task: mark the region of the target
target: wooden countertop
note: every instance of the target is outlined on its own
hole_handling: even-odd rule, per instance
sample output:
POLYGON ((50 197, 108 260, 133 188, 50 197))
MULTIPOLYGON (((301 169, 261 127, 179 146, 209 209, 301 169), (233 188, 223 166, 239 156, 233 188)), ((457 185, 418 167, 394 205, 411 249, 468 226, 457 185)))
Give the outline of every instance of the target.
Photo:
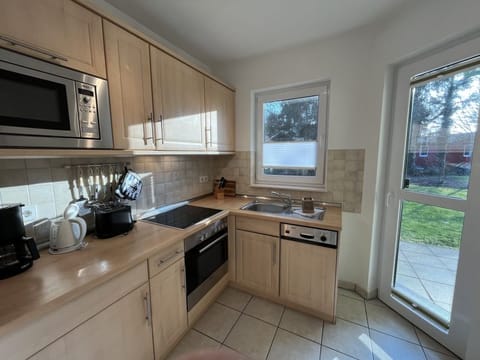
POLYGON ((82 250, 60 255, 50 255, 47 250, 41 251, 41 256, 34 264, 32 268, 21 274, 0 281, 0 336, 13 328, 13 324, 17 326, 72 300, 104 282, 144 261, 150 256, 182 239, 184 235, 182 231, 142 222, 138 222, 128 234, 102 240, 96 239, 92 236, 87 237, 88 246, 82 250))
POLYGON ((316 220, 298 217, 296 216, 289 216, 277 214, 272 214, 243 210, 239 210, 241 207, 254 200, 253 198, 239 197, 232 198, 226 197, 222 200, 218 200, 211 196, 210 197, 206 197, 191 203, 191 205, 207 207, 225 210, 230 210, 228 214, 235 215, 239 215, 254 218, 277 221, 293 224, 324 228, 322 229, 341 231, 342 223, 342 215, 340 207, 332 206, 326 206, 326 211, 323 220, 316 220))
POLYGON ((308 220, 242 210, 238 209, 253 199, 240 197, 218 200, 211 196, 190 203, 191 205, 215 208, 224 210, 207 221, 203 221, 184 230, 166 227, 142 221, 138 221, 133 229, 126 235, 121 235, 108 239, 97 239, 92 236, 87 236, 88 246, 82 250, 60 255, 50 255, 47 250, 41 251, 41 258, 34 262, 33 267, 25 272, 8 279, 0 280, 0 336, 10 332, 67 303, 127 270, 144 261, 149 257, 183 239, 214 221, 229 214, 283 221, 290 223, 336 230, 341 230, 341 208, 328 207, 324 220, 308 220))

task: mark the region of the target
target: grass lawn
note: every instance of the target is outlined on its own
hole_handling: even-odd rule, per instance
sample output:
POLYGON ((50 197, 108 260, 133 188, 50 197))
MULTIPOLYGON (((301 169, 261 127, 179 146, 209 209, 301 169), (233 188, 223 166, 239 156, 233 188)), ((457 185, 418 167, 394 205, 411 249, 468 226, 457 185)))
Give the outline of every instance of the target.
MULTIPOLYGON (((458 248, 460 243, 463 225, 464 213, 460 211, 453 210, 412 202, 405 201, 403 204, 403 210, 400 237, 401 240, 434 245, 458 248)), ((467 190, 462 189, 435 187, 411 185, 409 189, 413 191, 460 198, 466 198, 467 190)))

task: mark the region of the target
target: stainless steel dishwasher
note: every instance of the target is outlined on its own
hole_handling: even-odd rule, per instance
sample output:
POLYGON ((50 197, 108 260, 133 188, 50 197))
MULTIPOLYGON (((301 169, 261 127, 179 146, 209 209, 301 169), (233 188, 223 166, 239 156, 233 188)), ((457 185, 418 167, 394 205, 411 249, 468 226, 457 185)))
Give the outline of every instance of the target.
POLYGON ((307 243, 314 245, 337 249, 338 232, 336 231, 323 229, 290 224, 281 223, 281 238, 283 239, 300 242, 307 243))

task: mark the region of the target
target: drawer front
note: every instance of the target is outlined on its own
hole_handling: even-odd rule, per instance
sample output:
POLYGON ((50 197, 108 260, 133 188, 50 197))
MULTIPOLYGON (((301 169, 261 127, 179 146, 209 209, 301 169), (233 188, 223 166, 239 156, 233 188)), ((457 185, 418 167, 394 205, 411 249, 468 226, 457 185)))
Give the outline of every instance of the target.
POLYGON ((176 244, 165 249, 153 256, 148 259, 149 270, 149 274, 150 278, 154 276, 184 256, 184 244, 182 240, 176 244))
POLYGON ((264 220, 255 219, 247 217, 243 217, 237 216, 236 219, 236 229, 244 230, 252 232, 274 236, 280 236, 280 226, 279 222, 264 220))

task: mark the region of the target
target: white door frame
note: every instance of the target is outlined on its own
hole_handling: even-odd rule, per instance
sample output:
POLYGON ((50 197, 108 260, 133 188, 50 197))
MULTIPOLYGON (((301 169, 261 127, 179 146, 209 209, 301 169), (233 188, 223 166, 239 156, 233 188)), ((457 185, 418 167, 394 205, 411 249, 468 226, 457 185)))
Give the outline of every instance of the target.
MULTIPOLYGON (((389 145, 386 170, 385 198, 383 222, 381 232, 381 239, 379 289, 379 298, 410 321, 460 356, 464 357, 470 327, 476 311, 473 301, 476 286, 480 286, 479 276, 480 242, 478 235, 480 231, 479 219, 480 209, 480 150, 479 131, 477 131, 476 146, 472 155, 472 166, 467 200, 440 199, 435 201, 438 205, 455 203, 458 209, 465 211, 464 228, 460 248, 460 257, 457 272, 457 278, 451 316, 450 327, 447 331, 426 316, 392 295, 391 289, 394 272, 397 241, 397 226, 400 215, 399 192, 403 192, 402 181, 404 166, 404 159, 407 137, 408 113, 410 80, 411 76, 478 54, 480 47, 480 38, 475 38, 425 56, 412 62, 399 65, 394 72, 394 82, 392 100, 392 110, 390 124, 389 145)), ((409 199, 421 198, 421 194, 408 193, 409 199)))

